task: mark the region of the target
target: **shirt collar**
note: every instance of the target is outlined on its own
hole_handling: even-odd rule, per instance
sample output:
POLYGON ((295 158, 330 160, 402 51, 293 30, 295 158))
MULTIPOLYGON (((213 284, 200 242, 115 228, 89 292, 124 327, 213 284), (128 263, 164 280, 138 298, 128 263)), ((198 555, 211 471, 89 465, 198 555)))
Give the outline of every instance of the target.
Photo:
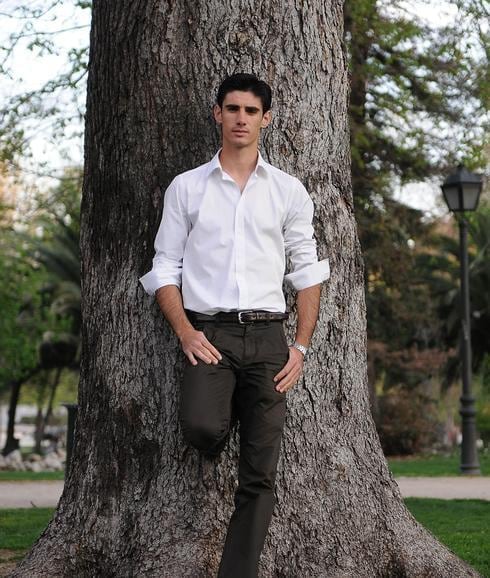
MULTIPOLYGON (((269 171, 269 165, 263 158, 259 150, 258 153, 258 158, 256 166, 254 172, 257 177, 261 173, 265 176, 267 176, 269 171)), ((219 159, 219 155, 222 149, 221 147, 209 163, 208 176, 210 176, 214 171, 219 170, 222 174, 223 170, 219 159)))

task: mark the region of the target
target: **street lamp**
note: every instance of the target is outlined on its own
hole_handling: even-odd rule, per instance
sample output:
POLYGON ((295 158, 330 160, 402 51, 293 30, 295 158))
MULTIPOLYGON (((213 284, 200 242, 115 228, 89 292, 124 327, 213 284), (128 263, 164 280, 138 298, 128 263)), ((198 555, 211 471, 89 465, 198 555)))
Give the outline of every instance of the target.
POLYGON ((468 259, 467 234, 467 222, 464 212, 476 210, 482 187, 482 177, 466 170, 463 166, 459 165, 456 172, 447 177, 441 187, 446 202, 450 211, 457 213, 461 213, 458 218, 460 241, 460 275, 461 297, 461 323, 460 352, 462 364, 462 372, 463 392, 461 398, 460 414, 462 418, 462 442, 460 472, 466 474, 480 474, 480 469, 476 447, 475 400, 471 392, 471 336, 468 259))

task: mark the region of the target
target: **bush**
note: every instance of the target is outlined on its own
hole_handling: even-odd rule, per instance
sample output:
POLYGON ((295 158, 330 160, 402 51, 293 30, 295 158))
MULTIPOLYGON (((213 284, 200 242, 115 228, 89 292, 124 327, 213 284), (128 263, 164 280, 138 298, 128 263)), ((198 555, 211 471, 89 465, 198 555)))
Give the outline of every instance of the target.
POLYGON ((400 387, 391 389, 379 398, 378 403, 379 410, 377 428, 385 455, 405 455, 418 453, 428 450, 441 440, 443 433, 443 425, 438 421, 436 402, 417 388, 409 390, 400 387))
POLYGON ((490 402, 483 402, 477 403, 476 428, 478 432, 486 447, 490 447, 490 402))

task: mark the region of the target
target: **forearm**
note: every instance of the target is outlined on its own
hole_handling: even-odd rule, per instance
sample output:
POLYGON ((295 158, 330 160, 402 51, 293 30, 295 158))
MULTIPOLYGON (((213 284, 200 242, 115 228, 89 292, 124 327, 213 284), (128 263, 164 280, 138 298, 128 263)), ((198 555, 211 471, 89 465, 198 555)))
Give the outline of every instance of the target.
POLYGON ((166 285, 157 290, 156 294, 156 298, 162 312, 167 320, 170 324, 179 339, 181 339, 184 332, 193 328, 184 310, 180 288, 175 285, 166 285))
POLYGON ((315 328, 319 312, 321 288, 321 284, 319 284, 297 291, 296 302, 298 318, 295 341, 304 346, 308 347, 315 328))

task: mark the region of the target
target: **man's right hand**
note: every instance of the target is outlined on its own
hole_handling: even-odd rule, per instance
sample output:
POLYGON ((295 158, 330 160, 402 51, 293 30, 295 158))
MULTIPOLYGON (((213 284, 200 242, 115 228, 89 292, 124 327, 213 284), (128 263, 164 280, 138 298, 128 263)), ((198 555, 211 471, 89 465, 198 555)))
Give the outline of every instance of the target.
POLYGON ((179 287, 174 285, 166 285, 159 288, 156 292, 156 297, 159 305, 164 315, 178 337, 181 343, 182 349, 193 366, 198 364, 196 357, 208 364, 217 364, 222 358, 221 354, 208 340, 202 331, 199 331, 194 328, 187 317, 183 306, 182 297, 179 287))
POLYGON ((192 328, 185 331, 180 337, 181 346, 183 351, 188 358, 192 365, 197 365, 196 357, 208 364, 218 364, 222 357, 218 350, 210 343, 203 332, 192 328))

